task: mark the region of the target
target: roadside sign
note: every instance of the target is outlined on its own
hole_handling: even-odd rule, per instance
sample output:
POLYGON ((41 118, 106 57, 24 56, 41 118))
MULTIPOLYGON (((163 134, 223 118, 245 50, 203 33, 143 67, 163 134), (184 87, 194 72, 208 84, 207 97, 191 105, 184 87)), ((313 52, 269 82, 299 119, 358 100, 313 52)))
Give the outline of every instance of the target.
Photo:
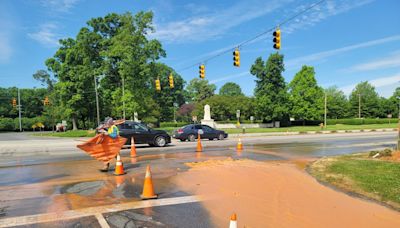
POLYGON ((240 110, 237 110, 236 113, 236 117, 239 118, 240 118, 240 110))
POLYGON ((204 134, 203 130, 201 129, 199 129, 198 132, 200 135, 204 134))

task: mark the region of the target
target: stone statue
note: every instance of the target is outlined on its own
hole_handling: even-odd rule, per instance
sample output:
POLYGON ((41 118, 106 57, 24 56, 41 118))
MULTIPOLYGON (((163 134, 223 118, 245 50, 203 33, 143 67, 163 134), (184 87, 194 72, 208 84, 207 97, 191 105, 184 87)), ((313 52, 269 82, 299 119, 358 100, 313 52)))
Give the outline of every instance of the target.
POLYGON ((211 119, 210 108, 210 107, 207 103, 204 107, 204 119, 201 120, 201 123, 205 125, 207 125, 211 127, 215 127, 215 123, 213 119, 211 119))
POLYGON ((210 107, 207 103, 204 107, 204 120, 211 120, 210 109, 210 107))

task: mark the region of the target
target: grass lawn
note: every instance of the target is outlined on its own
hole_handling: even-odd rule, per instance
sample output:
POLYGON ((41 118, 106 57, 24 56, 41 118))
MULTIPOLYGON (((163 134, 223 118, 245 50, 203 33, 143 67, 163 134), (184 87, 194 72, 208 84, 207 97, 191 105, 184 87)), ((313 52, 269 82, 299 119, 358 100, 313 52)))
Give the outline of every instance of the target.
POLYGON ((91 137, 95 136, 95 131, 93 130, 79 130, 73 131, 69 130, 71 131, 61 132, 57 132, 51 133, 53 132, 39 133, 33 133, 34 136, 47 136, 64 137, 91 137))
POLYGON ((383 202, 400 210, 400 162, 368 158, 368 153, 362 153, 364 154, 347 155, 335 157, 323 158, 311 164, 309 170, 312 175, 319 180, 333 185, 343 190, 360 194, 369 198, 383 202))

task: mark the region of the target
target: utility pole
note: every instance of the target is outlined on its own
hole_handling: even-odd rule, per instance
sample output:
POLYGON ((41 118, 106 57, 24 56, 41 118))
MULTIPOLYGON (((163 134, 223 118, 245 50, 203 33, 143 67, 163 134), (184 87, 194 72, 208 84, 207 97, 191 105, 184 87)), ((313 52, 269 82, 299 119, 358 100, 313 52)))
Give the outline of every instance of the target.
POLYGON ((361 119, 361 95, 359 92, 358 96, 359 94, 359 109, 358 118, 361 119))
POLYGON ((325 91, 324 104, 324 127, 326 130, 327 124, 327 94, 325 91))
POLYGON ((22 128, 21 113, 21 107, 20 94, 20 90, 18 87, 18 102, 19 118, 19 124, 20 132, 22 132, 22 128))
POLYGON ((123 118, 124 120, 126 115, 125 106, 125 84, 124 77, 122 77, 122 93, 123 99, 122 97, 123 105, 123 118))
POLYGON ((97 88, 97 80, 96 76, 94 76, 95 90, 96 97, 96 101, 97 117, 97 126, 101 125, 100 124, 100 120, 99 107, 98 93, 97 88))

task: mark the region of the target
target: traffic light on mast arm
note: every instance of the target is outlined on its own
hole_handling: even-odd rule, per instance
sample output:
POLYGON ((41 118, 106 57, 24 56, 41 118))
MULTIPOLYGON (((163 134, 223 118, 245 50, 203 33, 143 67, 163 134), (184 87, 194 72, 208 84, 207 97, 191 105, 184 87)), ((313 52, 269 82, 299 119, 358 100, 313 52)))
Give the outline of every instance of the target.
POLYGON ((155 81, 156 91, 161 91, 161 87, 160 80, 157 78, 155 81))
POLYGON ((232 64, 237 67, 240 67, 240 53, 238 49, 235 49, 235 50, 233 53, 234 58, 233 56, 234 63, 232 64))
POLYGON ((13 108, 16 108, 17 107, 17 103, 16 98, 13 98, 12 100, 12 104, 13 108))
POLYGON ((273 45, 274 49, 275 49, 279 50, 281 47, 281 32, 279 28, 277 29, 273 32, 274 39, 273 37, 274 47, 273 45))
POLYGON ((174 79, 172 73, 169 75, 169 84, 171 89, 174 88, 174 79))
POLYGON ((43 102, 44 102, 45 107, 46 106, 50 105, 50 102, 48 97, 46 96, 43 102))
POLYGON ((202 63, 199 67, 199 77, 202 79, 206 78, 205 77, 205 65, 203 64, 202 63))

